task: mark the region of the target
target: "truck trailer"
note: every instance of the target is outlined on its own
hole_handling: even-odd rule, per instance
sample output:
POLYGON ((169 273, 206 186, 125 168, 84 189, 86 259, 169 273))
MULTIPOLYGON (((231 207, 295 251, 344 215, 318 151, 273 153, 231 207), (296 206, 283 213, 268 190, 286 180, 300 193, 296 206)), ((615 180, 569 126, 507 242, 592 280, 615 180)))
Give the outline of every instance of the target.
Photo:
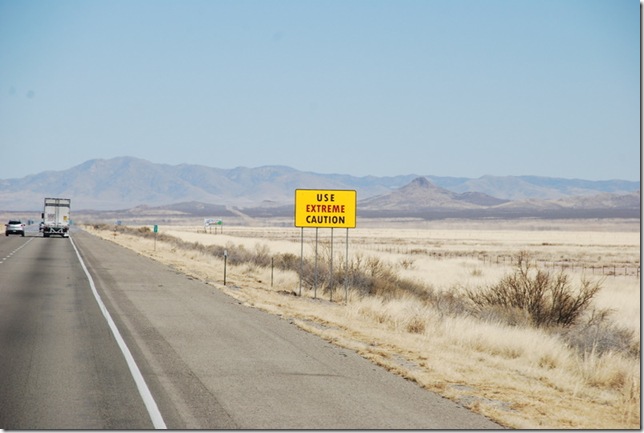
POLYGON ((58 235, 62 237, 69 237, 70 213, 70 209, 71 199, 61 198, 44 198, 44 210, 42 214, 43 224, 42 229, 43 237, 49 237, 53 235, 58 235))

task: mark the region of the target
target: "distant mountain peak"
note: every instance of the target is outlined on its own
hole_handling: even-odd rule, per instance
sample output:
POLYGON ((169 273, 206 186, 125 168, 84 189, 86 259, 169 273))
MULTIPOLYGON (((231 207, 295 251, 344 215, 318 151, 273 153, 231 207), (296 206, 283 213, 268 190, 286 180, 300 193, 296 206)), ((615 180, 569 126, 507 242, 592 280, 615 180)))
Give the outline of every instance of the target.
POLYGON ((410 185, 419 187, 424 188, 428 188, 434 185, 426 178, 424 177, 418 177, 411 181, 410 185))
POLYGON ((438 186, 429 180, 425 177, 417 177, 408 184, 400 188, 402 191, 406 192, 415 191, 413 190, 442 194, 452 194, 449 190, 442 188, 438 186))
POLYGON ((408 184, 400 188, 383 195, 364 200, 362 204, 371 209, 415 209, 438 208, 452 208, 456 209, 475 208, 500 204, 506 201, 481 193, 456 193, 440 187, 436 185, 424 177, 416 177, 408 184))

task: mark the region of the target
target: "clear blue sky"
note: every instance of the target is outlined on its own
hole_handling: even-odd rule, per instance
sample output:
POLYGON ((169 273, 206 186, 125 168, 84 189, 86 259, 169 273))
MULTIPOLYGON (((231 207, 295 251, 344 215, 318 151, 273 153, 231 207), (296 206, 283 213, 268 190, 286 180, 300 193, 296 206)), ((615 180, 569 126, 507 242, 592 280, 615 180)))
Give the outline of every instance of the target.
POLYGON ((47 170, 63 170, 91 159, 130 155, 163 164, 193 163, 222 168, 286 165, 303 171, 384 176, 404 174, 475 177, 486 175, 534 175, 595 180, 640 178, 640 2, 636 0, 202 0, 0 0, 0 179, 17 178, 47 170))

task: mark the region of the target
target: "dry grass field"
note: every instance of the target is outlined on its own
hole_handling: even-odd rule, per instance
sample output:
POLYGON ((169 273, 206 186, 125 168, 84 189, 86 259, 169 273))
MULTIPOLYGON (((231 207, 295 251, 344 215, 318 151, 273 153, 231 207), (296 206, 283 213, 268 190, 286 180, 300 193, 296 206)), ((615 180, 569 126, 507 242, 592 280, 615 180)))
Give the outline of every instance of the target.
POLYGON ((221 289, 244 304, 276 314, 329 341, 348 348, 402 376, 490 418, 506 427, 528 429, 640 429, 640 241, 639 220, 548 221, 534 220, 510 221, 360 221, 359 227, 348 231, 348 258, 345 230, 319 229, 316 249, 316 229, 301 230, 279 220, 253 225, 226 225, 222 232, 208 233, 199 225, 161 225, 157 241, 146 228, 127 232, 108 225, 84 225, 87 231, 134 250, 221 289), (492 316, 486 319, 458 309, 463 295, 493 285, 516 268, 511 259, 522 251, 528 251, 537 268, 567 274, 574 285, 584 278, 602 286, 578 326, 553 330, 517 323, 511 324, 492 316), (415 294, 391 296, 370 295, 338 277, 329 291, 328 271, 332 261, 333 270, 368 263, 369 269, 409 281, 433 294, 432 302, 424 302, 415 294), (290 257, 299 263, 301 252, 313 264, 317 249, 319 268, 312 286, 310 278, 301 285, 297 271, 248 263, 235 264, 234 256, 242 251, 270 257, 290 257), (224 247, 228 252, 225 287, 223 255, 214 256, 206 247, 224 247))

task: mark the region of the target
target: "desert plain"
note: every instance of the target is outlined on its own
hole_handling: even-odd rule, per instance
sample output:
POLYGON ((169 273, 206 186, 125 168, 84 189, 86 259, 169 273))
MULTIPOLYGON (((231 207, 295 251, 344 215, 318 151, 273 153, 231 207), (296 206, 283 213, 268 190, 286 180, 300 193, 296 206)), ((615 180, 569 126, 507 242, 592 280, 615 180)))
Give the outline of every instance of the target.
POLYGON ((640 429, 640 221, 628 219, 558 220, 443 220, 385 219, 359 220, 356 229, 303 229, 294 227, 288 219, 231 220, 220 226, 206 228, 199 219, 167 218, 158 224, 158 237, 151 234, 152 225, 138 221, 122 222, 123 226, 85 221, 78 225, 90 233, 136 251, 229 294, 243 304, 275 314, 328 341, 347 348, 433 392, 457 402, 509 428, 535 429, 640 429), (377 262, 380 268, 435 292, 459 298, 466 292, 489 287, 513 271, 512 257, 523 251, 529 253, 537 268, 556 273, 565 272, 574 286, 584 278, 601 286, 581 324, 571 330, 595 341, 575 348, 560 332, 457 313, 447 304, 422 302, 414 296, 387 297, 365 294, 346 280, 330 281, 326 271, 361 262, 377 262), (296 271, 247 263, 233 264, 232 257, 241 251, 271 256, 286 255, 320 264, 313 283, 301 280, 296 271), (593 320, 593 315, 605 317, 603 323, 631 342, 627 349, 609 345, 610 334, 593 320), (227 256, 210 254, 209 246, 224 247, 227 256))

